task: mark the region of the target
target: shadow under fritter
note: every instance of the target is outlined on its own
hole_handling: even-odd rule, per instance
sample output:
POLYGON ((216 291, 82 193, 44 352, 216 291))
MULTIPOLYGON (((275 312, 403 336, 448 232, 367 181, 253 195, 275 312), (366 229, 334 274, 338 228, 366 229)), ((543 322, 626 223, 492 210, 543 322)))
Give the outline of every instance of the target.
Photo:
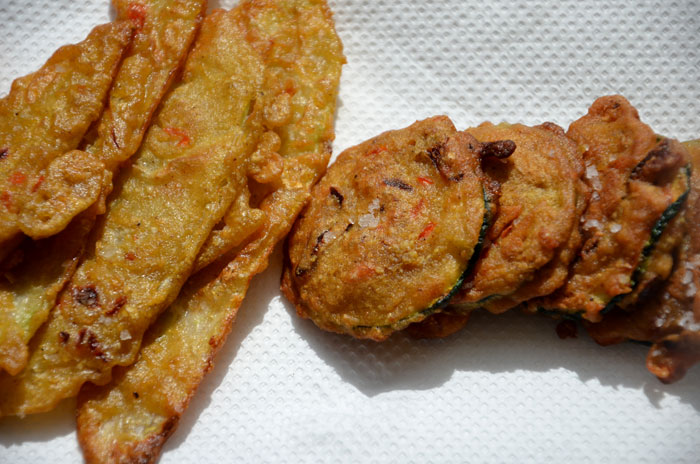
POLYGON ((691 369, 685 378, 673 385, 663 385, 643 367, 648 347, 631 343, 607 347, 598 346, 579 326, 577 339, 559 340, 555 331, 557 322, 544 317, 530 316, 513 311, 497 316, 481 311, 475 311, 465 329, 445 339, 427 340, 416 340, 403 333, 395 334, 385 342, 379 343, 321 331, 311 321, 298 318, 294 308, 288 301, 283 300, 296 331, 323 360, 336 371, 341 378, 369 397, 396 390, 426 390, 439 387, 447 382, 456 371, 485 372, 493 374, 521 371, 544 372, 565 369, 574 372, 583 384, 595 379, 604 386, 634 389, 644 392, 653 407, 662 408, 661 401, 667 396, 672 396, 700 411, 700 369, 691 369))

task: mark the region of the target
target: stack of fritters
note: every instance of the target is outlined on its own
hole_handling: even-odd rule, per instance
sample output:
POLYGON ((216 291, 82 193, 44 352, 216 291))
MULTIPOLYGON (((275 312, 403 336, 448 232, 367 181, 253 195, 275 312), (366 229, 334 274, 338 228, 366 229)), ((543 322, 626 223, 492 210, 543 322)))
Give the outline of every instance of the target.
POLYGON ((203 20, 206 0, 152 0, 135 2, 115 0, 119 21, 94 31, 86 43, 61 49, 39 73, 20 80, 1 103, 3 159, 14 160, 0 171, 0 180, 7 184, 7 214, 3 215, 3 280, 0 298, 0 415, 21 415, 49 410, 62 399, 80 394, 78 421, 79 439, 89 462, 154 462, 227 335, 252 277, 266 268, 269 254, 289 229, 309 197, 310 188, 325 169, 330 156, 340 71, 345 57, 325 0, 246 0, 231 11, 216 10, 203 20), (70 143, 37 131, 30 135, 53 150, 15 134, 17 113, 45 129, 21 84, 29 82, 31 99, 40 108, 67 101, 52 108, 61 133, 72 132, 70 143), (53 184, 58 171, 63 182, 43 197, 42 224, 51 224, 50 233, 64 231, 43 241, 32 241, 27 219, 33 193, 53 184), (60 73, 71 72, 72 62, 53 63, 66 55, 86 77, 67 76, 63 80, 90 80, 87 89, 63 86, 60 73), (79 53, 95 55, 97 68, 89 75, 79 53), (83 171, 71 171, 75 159, 84 161, 83 171), (22 165, 38 167, 32 175, 22 165))
POLYGON ((343 153, 314 191, 312 200, 289 239, 288 257, 281 287, 300 313, 324 329, 380 340, 412 323, 408 331, 419 337, 444 337, 464 327, 472 310, 482 307, 497 314, 517 306, 528 311, 583 321, 596 340, 607 344, 628 339, 654 342, 648 366, 663 382, 680 378, 689 365, 700 360, 700 309, 691 310, 697 282, 697 185, 690 186, 690 152, 698 147, 657 135, 639 119, 637 112, 621 95, 596 99, 587 115, 574 122, 566 133, 552 122, 536 126, 485 123, 462 133, 442 130, 444 140, 452 140, 452 153, 460 153, 456 143, 473 152, 471 177, 442 177, 451 191, 467 179, 478 184, 489 195, 487 233, 477 242, 484 247, 480 253, 467 231, 478 228, 482 219, 474 212, 459 210, 462 204, 479 199, 479 189, 461 191, 458 201, 441 191, 431 192, 430 198, 421 197, 423 173, 403 172, 397 177, 395 166, 433 157, 435 143, 426 143, 414 133, 438 132, 449 123, 444 116, 423 121, 400 131, 389 132, 343 153), (472 270, 458 276, 450 268, 461 247, 463 257, 477 258, 472 270), (415 231, 426 224, 435 238, 425 247, 415 231), (429 220, 412 213, 425 203, 433 213, 429 220), (495 147, 510 147, 502 156, 486 156, 495 147), (436 238, 448 235, 452 248, 436 238), (431 206, 447 202, 451 207, 442 209, 431 206))

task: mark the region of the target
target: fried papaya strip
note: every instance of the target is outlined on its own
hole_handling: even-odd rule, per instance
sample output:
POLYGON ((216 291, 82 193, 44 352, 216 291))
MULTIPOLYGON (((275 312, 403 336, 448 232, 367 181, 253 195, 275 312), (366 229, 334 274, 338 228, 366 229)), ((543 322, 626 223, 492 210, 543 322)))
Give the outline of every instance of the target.
POLYGON ((130 21, 118 21, 96 27, 83 42, 59 48, 40 70, 14 81, 8 96, 0 101, 0 261, 12 249, 11 245, 22 232, 36 239, 49 236, 63 229, 74 215, 87 208, 100 195, 100 189, 92 179, 102 171, 98 160, 85 160, 70 151, 76 149, 91 125, 102 113, 105 100, 122 57, 132 38, 133 28, 130 21))
MULTIPOLYGON (((585 323, 588 332, 599 344, 608 345, 628 340, 633 340, 653 343, 647 358, 647 368, 664 383, 671 383, 681 379, 689 368, 700 360, 700 295, 697 290, 700 286, 700 141, 684 142, 691 156, 693 168, 690 193, 681 217, 677 218, 664 235, 671 234, 670 239, 661 239, 672 243, 676 237, 683 238, 674 258, 673 270, 668 280, 653 282, 636 304, 628 308, 618 308, 605 316, 600 323, 585 323)), ((657 259, 664 267, 666 259, 657 259)))
MULTIPOLYGON (((342 46, 335 32, 330 12, 323 1, 294 0, 261 3, 248 1, 229 14, 241 14, 249 26, 249 39, 260 44, 274 33, 281 21, 293 25, 293 30, 276 32, 278 38, 267 55, 265 94, 274 97, 288 85, 294 86, 296 99, 293 114, 285 125, 276 127, 276 131, 303 143, 290 143, 280 150, 284 165, 279 188, 265 198, 259 206, 266 219, 263 227, 242 250, 232 252, 233 261, 216 277, 219 266, 210 266, 192 278, 176 301, 149 331, 138 361, 128 369, 118 368, 113 382, 103 387, 85 386, 79 395, 78 436, 88 462, 154 462, 163 444, 173 431, 202 378, 211 369, 213 357, 225 340, 252 277, 266 268, 269 255, 276 243, 284 237, 308 198, 310 186, 321 174, 330 155, 329 144, 333 137, 332 127, 342 60, 342 46), (286 62, 278 61, 275 56, 288 56, 286 62)), ((270 103, 276 98, 265 98, 270 103)))
POLYGON ((23 261, 19 266, 5 273, 5 278, 0 280, 0 368, 1 373, 3 369, 9 374, 16 375, 25 367, 29 354, 28 344, 32 336, 45 321, 59 294, 75 270, 87 236, 94 225, 94 206, 80 214, 60 234, 40 241, 33 241, 22 247, 23 261))
POLYGON ((48 321, 31 341, 32 352, 26 369, 15 377, 0 374, 0 415, 25 414, 50 410, 60 399, 76 395, 81 385, 88 381, 102 385, 110 380, 112 367, 134 363, 145 330, 175 298, 191 271, 197 254, 207 237, 246 184, 247 163, 260 133, 260 112, 255 104, 262 86, 263 64, 258 54, 232 30, 232 26, 219 14, 204 22, 198 40, 186 63, 182 79, 164 100, 131 166, 123 170, 105 215, 101 216, 87 244, 85 257, 62 294, 48 321))
POLYGON ((130 19, 136 24, 136 32, 133 43, 119 70, 110 93, 109 103, 97 129, 97 139, 88 144, 85 150, 96 155, 103 161, 108 170, 115 171, 119 165, 134 154, 141 144, 143 136, 159 103, 184 62, 207 7, 207 0, 112 0, 119 18, 130 19))
MULTIPOLYGON (((206 0, 181 0, 174 2, 159 0, 145 0, 137 4, 114 0, 119 17, 136 23, 137 30, 132 43, 120 66, 109 94, 108 104, 97 125, 96 139, 84 140, 85 150, 73 152, 97 169, 90 181, 100 183, 102 201, 86 210, 73 220, 66 229, 53 237, 27 244, 23 252, 26 257, 21 265, 10 271, 7 280, 0 280, 0 299, 3 309, 1 316, 6 322, 0 330, 0 369, 15 375, 26 365, 28 354, 27 343, 48 316, 49 311, 55 304, 58 293, 73 274, 85 241, 94 223, 96 215, 104 212, 104 200, 112 188, 112 173, 117 171, 119 163, 131 157, 138 149, 151 118, 177 71, 181 66, 193 41, 206 6, 206 0)), ((50 177, 40 188, 47 186, 50 182, 50 177)))

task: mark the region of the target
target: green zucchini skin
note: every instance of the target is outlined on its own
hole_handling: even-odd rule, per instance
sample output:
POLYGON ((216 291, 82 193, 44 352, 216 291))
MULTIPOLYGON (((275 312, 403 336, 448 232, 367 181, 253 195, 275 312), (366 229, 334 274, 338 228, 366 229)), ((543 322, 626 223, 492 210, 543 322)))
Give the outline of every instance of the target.
MULTIPOLYGON (((639 264, 632 274, 631 279, 631 289, 629 292, 617 295, 611 299, 600 312, 603 316, 613 310, 617 305, 621 301, 627 296, 634 292, 639 284, 648 264, 648 261, 657 243, 668 225, 682 210, 690 191, 691 166, 688 164, 681 168, 681 175, 683 175, 686 181, 686 188, 680 196, 666 208, 653 227, 649 239, 640 253, 640 257, 639 264)), ((544 315, 561 317, 572 320, 582 320, 584 311, 568 312, 550 309, 542 307, 537 307, 537 312, 544 315)))
POLYGON ((667 226, 678 214, 682 209, 690 192, 691 165, 687 164, 682 169, 682 173, 685 177, 686 183, 686 187, 683 193, 671 204, 664 211, 653 227, 650 237, 643 249, 640 256, 640 263, 634 271, 631 277, 631 291, 627 293, 617 295, 600 311, 603 315, 611 311, 619 302, 636 289, 640 282, 648 264, 648 261, 656 245, 667 226))
POLYGON ((486 188, 482 187, 482 192, 484 203, 484 214, 478 240, 475 246, 465 269, 449 292, 445 295, 441 297, 428 307, 396 322, 392 324, 377 326, 365 326, 361 325, 353 327, 353 331, 360 332, 378 329, 391 330, 400 330, 409 324, 423 319, 443 309, 457 293, 468 276, 472 273, 481 254, 488 231, 490 229, 493 216, 492 211, 493 200, 488 192, 486 188))

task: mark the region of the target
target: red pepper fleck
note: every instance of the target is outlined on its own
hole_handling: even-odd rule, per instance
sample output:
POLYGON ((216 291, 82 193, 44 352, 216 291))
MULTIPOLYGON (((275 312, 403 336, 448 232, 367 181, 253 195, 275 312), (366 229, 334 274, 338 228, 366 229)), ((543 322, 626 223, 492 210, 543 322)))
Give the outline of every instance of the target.
POLYGON ((19 171, 15 171, 9 178, 10 182, 15 185, 21 185, 25 183, 26 181, 26 175, 19 171))
POLYGON ((411 209, 411 217, 416 218, 419 214, 422 209, 423 209, 425 202, 423 198, 421 198, 419 202, 411 209))
POLYGON ((364 280, 376 274, 375 268, 370 267, 363 263, 358 263, 354 268, 348 275, 349 281, 353 281, 364 280))
POLYGON ((136 255, 132 252, 127 252, 125 255, 125 259, 131 261, 135 260, 136 259, 136 255))
POLYGON ((31 191, 32 193, 36 192, 44 181, 45 180, 45 176, 43 175, 41 175, 36 182, 32 187, 31 191))
POLYGON ((422 239, 430 235, 436 226, 436 224, 432 222, 430 222, 423 230, 419 235, 418 239, 422 239))
POLYGON ((0 195, 0 201, 4 206, 7 210, 11 210, 12 206, 11 194, 9 192, 5 191, 0 195))
POLYGON ((137 32, 143 28, 145 21, 147 13, 147 9, 144 5, 140 3, 134 2, 129 5, 128 10, 128 18, 134 22, 136 26, 137 32))
POLYGON ((191 141, 189 137, 185 131, 181 129, 170 127, 164 128, 165 132, 174 137, 179 137, 180 139, 177 145, 180 146, 189 146, 191 141))
POLYGON ((500 238, 503 238, 510 234, 514 227, 513 223, 511 223, 503 230, 500 236, 500 238))
POLYGON ((425 186, 431 185, 435 183, 430 178, 426 177, 417 177, 418 182, 425 186))
POLYGON ((367 156, 375 155, 385 151, 387 151, 387 147, 382 145, 380 146, 375 148, 366 153, 367 156))

